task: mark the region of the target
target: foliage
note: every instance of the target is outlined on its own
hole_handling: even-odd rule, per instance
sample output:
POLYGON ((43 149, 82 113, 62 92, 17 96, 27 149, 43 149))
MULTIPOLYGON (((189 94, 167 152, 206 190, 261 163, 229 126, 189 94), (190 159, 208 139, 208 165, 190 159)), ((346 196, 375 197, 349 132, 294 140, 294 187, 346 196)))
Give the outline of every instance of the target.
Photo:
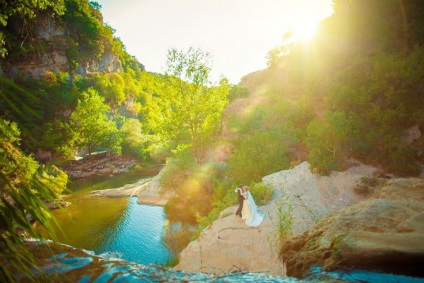
POLYGON ((74 153, 73 152, 73 148, 75 140, 75 132, 71 128, 69 124, 60 120, 55 120, 52 122, 48 122, 43 126, 44 133, 41 134, 40 143, 39 148, 42 148, 53 151, 55 154, 63 159, 72 158, 74 153))
POLYGON ((0 2, 0 57, 4 58, 11 52, 16 52, 13 47, 15 41, 19 42, 16 46, 20 46, 20 50, 32 43, 35 36, 33 27, 39 19, 39 15, 46 14, 52 17, 63 15, 65 10, 64 0, 45 0, 35 1, 13 0, 5 1, 0 2), (11 32, 14 28, 18 28, 17 32, 11 32))
POLYGON ((234 189, 237 185, 228 181, 222 179, 215 184, 213 193, 210 198, 212 206, 208 214, 198 218, 198 224, 196 228, 192 234, 192 240, 197 238, 204 229, 211 224, 217 219, 219 215, 224 209, 237 203, 237 194, 234 193, 234 189))
MULTIPOLYGON (((112 109, 117 110, 120 105, 127 99, 125 91, 126 83, 121 75, 117 73, 113 73, 109 75, 97 75, 96 85, 95 83, 96 88, 99 92, 105 99, 108 105, 110 105, 112 109)), ((132 83, 130 76, 128 79, 128 84, 132 83)), ((138 90, 134 90, 135 93, 138 90)))
POLYGON ((159 181, 160 185, 164 191, 171 190, 178 190, 182 186, 192 170, 196 167, 196 163, 193 155, 186 149, 181 148, 174 151, 175 156, 167 159, 165 168, 161 171, 159 181))
POLYGON ((286 197, 278 203, 277 204, 277 224, 276 222, 277 227, 276 228, 277 234, 276 236, 280 245, 286 240, 292 236, 292 232, 293 224, 294 220, 292 214, 294 207, 292 201, 289 197, 286 197))
POLYGON ((41 272, 35 264, 35 260, 25 244, 22 234, 25 232, 27 236, 37 238, 40 236, 33 226, 33 221, 37 221, 41 225, 46 227, 49 232, 51 217, 50 211, 44 202, 55 202, 57 197, 57 193, 61 191, 66 184, 66 179, 61 171, 57 177, 51 177, 45 170, 40 177, 38 170, 39 164, 30 156, 25 155, 19 148, 20 136, 20 132, 16 124, 0 119, 0 192, 0 254, 5 261, 2 260, 0 264, 0 278, 5 281, 11 282, 15 281, 11 273, 11 266, 18 270, 31 281, 36 282, 40 282, 47 279, 42 277, 38 279, 34 276, 36 272, 41 272), (46 180, 50 180, 56 184, 56 186, 45 186, 46 180))
POLYGON ((264 205, 272 199, 274 189, 272 185, 268 184, 260 183, 254 183, 250 185, 249 190, 252 195, 253 199, 254 197, 255 203, 259 206, 264 205))
POLYGON ((382 180, 376 176, 367 177, 369 176, 365 176, 360 178, 358 183, 355 188, 354 186, 354 191, 359 194, 367 195, 374 191, 376 188, 382 184, 382 180))
POLYGON ((103 98, 93 89, 88 89, 83 95, 83 99, 78 101, 78 104, 75 110, 70 117, 71 125, 76 134, 76 143, 81 147, 86 147, 90 156, 96 146, 108 146, 113 149, 113 146, 119 144, 119 135, 115 123, 108 118, 107 113, 109 107, 103 102, 103 98))
POLYGON ((280 46, 275 47, 268 52, 266 56, 267 64, 269 66, 276 64, 281 57, 288 54, 296 45, 294 41, 293 40, 293 35, 294 35, 293 31, 288 31, 283 35, 284 43, 280 46))
MULTIPOLYGON (((418 175, 420 170, 418 159, 418 149, 416 145, 405 142, 406 130, 411 127, 417 125, 421 128, 423 124, 422 106, 424 97, 421 85, 424 74, 423 67, 423 18, 417 15, 424 9, 418 0, 401 1, 389 0, 363 1, 336 0, 335 5, 335 14, 321 22, 317 36, 308 43, 293 43, 286 50, 288 37, 284 37, 283 45, 269 52, 270 67, 266 70, 260 86, 270 88, 263 99, 271 101, 279 96, 291 102, 294 108, 302 104, 309 107, 309 112, 290 111, 301 119, 285 118, 283 122, 289 121, 288 127, 296 129, 294 134, 301 144, 292 149, 298 153, 300 149, 307 152, 299 156, 305 156, 315 169, 324 174, 342 169, 348 158, 353 157, 366 163, 382 167, 387 171, 402 176, 418 175)), ((251 122, 252 128, 260 129, 265 127, 267 119, 257 117, 251 122)), ((276 117, 281 104, 276 103, 274 109, 268 108, 267 115, 276 117)), ((238 120, 238 130, 243 133, 242 125, 238 120)))
POLYGON ((355 127, 357 119, 355 115, 348 116, 343 112, 337 112, 331 113, 329 112, 323 120, 313 120, 309 125, 307 131, 306 143, 311 150, 308 157, 310 162, 313 167, 317 168, 319 172, 326 174, 334 170, 341 168, 340 160, 351 153, 355 138, 355 127))
POLYGON ((418 168, 414 161, 414 150, 402 142, 405 129, 415 124, 421 125, 423 120, 421 108, 416 106, 423 104, 423 96, 416 88, 424 74, 424 70, 415 63, 424 60, 423 50, 416 50, 405 59, 404 55, 382 54, 375 56, 371 59, 358 59, 348 68, 338 73, 329 93, 333 109, 343 109, 347 112, 356 113, 356 145, 353 149, 354 156, 360 159, 381 164, 391 172, 401 175, 417 174, 418 168), (372 77, 365 75, 372 73, 372 77))
MULTIPOLYGON (((70 44, 66 51, 68 62, 79 62, 101 56, 105 50, 105 46, 107 43, 107 39, 101 37, 106 33, 109 27, 103 25, 101 15, 88 1, 84 0, 65 0, 66 8, 66 12, 62 17, 65 27, 70 31, 68 41, 70 44)), ((70 69, 74 69, 78 65, 73 65, 70 69)), ((112 40, 110 36, 108 40, 112 40)))
POLYGON ((162 104, 162 127, 168 138, 182 145, 187 145, 191 150, 196 159, 197 163, 201 164, 208 146, 212 142, 212 137, 219 129, 222 114, 227 102, 227 97, 229 89, 228 79, 221 79, 219 85, 209 87, 210 57, 209 53, 191 48, 185 53, 174 49, 169 49, 167 59, 166 88, 165 92, 158 102, 162 104))
POLYGON ((165 234, 164 241, 169 250, 173 257, 166 263, 166 266, 172 267, 178 264, 178 258, 180 254, 183 250, 190 242, 190 238, 191 232, 189 225, 181 225, 181 227, 174 227, 178 225, 176 225, 172 223, 165 228, 165 234))
POLYGON ((42 185, 50 188, 56 195, 60 195, 66 190, 66 186, 68 182, 68 176, 64 171, 57 167, 53 165, 51 165, 42 168, 39 180, 42 185))
POLYGON ((253 181, 257 182, 260 181, 263 176, 279 171, 289 166, 289 160, 287 155, 289 151, 288 147, 284 144, 283 137, 279 133, 269 132, 263 132, 257 131, 244 138, 233 142, 233 155, 228 158, 228 164, 230 169, 229 176, 238 183, 249 183, 253 181))
POLYGON ((170 220, 193 224, 197 223, 197 218, 208 213, 210 206, 209 195, 210 179, 209 172, 203 172, 201 167, 197 164, 193 156, 189 150, 186 148, 175 152, 176 156, 167 160, 166 167, 161 171, 159 181, 163 190, 175 192, 175 196, 168 201, 164 208, 164 210, 170 220))
POLYGON ((146 150, 147 146, 147 139, 142 133, 142 126, 139 120, 132 118, 127 118, 120 130, 122 139, 122 153, 128 155, 133 156, 141 160, 145 159, 146 150))
POLYGON ((239 86, 240 85, 233 85, 230 90, 228 96, 229 101, 232 101, 237 98, 244 98, 249 96, 249 91, 247 88, 239 86))

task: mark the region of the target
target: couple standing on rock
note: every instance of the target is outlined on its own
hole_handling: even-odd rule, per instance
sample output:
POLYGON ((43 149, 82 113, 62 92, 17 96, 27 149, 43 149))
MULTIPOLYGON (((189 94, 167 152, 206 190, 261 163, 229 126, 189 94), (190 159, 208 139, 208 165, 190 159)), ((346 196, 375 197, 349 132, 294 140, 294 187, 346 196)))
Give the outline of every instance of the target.
POLYGON ((257 207, 253 198, 247 186, 241 185, 234 190, 237 192, 239 205, 236 215, 240 217, 245 220, 246 225, 253 227, 260 225, 263 220, 264 216, 258 212, 257 207))

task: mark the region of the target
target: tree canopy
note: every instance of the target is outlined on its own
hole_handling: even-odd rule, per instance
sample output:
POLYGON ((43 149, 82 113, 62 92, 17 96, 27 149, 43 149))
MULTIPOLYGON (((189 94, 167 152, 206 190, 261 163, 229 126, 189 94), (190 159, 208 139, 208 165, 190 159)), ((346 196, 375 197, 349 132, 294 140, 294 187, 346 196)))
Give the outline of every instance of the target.
POLYGON ((167 59, 166 86, 160 102, 166 110, 163 114, 162 124, 169 138, 178 142, 179 144, 188 146, 199 164, 203 161, 206 148, 211 142, 213 136, 219 129, 222 114, 228 101, 227 98, 230 87, 227 79, 223 78, 218 85, 209 86, 209 74, 211 67, 209 66, 211 58, 209 53, 191 48, 186 52, 180 51, 173 49, 169 50, 167 59))

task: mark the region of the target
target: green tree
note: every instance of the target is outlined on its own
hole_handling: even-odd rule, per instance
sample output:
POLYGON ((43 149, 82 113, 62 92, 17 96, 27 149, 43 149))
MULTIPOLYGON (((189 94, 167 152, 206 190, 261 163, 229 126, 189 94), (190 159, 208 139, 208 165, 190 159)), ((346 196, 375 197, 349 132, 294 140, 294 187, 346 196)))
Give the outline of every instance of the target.
POLYGON ((131 118, 127 118, 122 126, 120 130, 122 138, 122 153, 133 156, 139 159, 145 159, 145 153, 147 146, 147 138, 142 132, 142 126, 140 121, 136 119, 131 118))
POLYGON ((54 154, 61 158, 65 159, 73 157, 73 151, 72 151, 75 140, 75 134, 72 130, 69 124, 59 120, 54 120, 53 122, 49 122, 43 125, 44 132, 41 138, 39 147, 44 149, 53 151, 54 154))
POLYGON ((249 96, 249 91, 247 88, 236 85, 233 85, 230 90, 228 95, 228 99, 231 101, 237 98, 244 98, 249 96))
POLYGON ((284 143, 283 137, 280 133, 269 131, 264 132, 256 131, 238 140, 233 143, 233 155, 230 156, 228 160, 228 165, 230 169, 230 176, 238 183, 243 183, 248 184, 252 182, 259 182, 263 176, 288 168, 289 164, 288 154, 290 150, 284 143))
POLYGON ((66 187, 67 177, 64 172, 56 168, 49 171, 40 170, 37 162, 30 156, 25 155, 19 148, 20 140, 20 132, 16 123, 10 122, 0 119, 0 235, 0 255, 2 259, 0 263, 0 279, 3 283, 16 281, 11 273, 12 267, 18 270, 33 282, 44 282, 49 279, 45 277, 36 277, 35 273, 43 273, 36 265, 34 257, 25 244, 23 232, 27 233, 26 237, 41 238, 33 225, 33 220, 45 227, 47 231, 51 231, 50 226, 52 216, 45 202, 56 202, 58 195, 66 187))
POLYGON ((324 119, 314 119, 309 125, 307 129, 306 143, 311 150, 308 157, 311 165, 318 169, 319 172, 326 174, 333 170, 340 169, 341 163, 352 153, 358 137, 358 117, 353 113, 349 115, 342 111, 337 112, 327 112, 324 119))
POLYGON ((213 136, 219 128, 224 108, 227 104, 227 97, 230 87, 227 79, 223 78, 218 85, 210 85, 209 79, 211 54, 190 47, 186 53, 173 49, 168 50, 166 79, 168 84, 162 97, 163 109, 166 110, 162 113, 164 117, 163 124, 171 139, 175 140, 180 144, 189 145, 193 154, 196 158, 197 163, 202 163, 206 149, 211 142, 213 136))
POLYGON ((93 89, 91 88, 83 93, 83 99, 78 101, 78 104, 75 110, 70 117, 70 124, 76 134, 76 143, 79 147, 88 149, 87 150, 90 156, 96 146, 101 146, 108 147, 111 149, 117 148, 120 142, 118 131, 114 122, 108 118, 107 112, 110 108, 104 103, 104 99, 93 89))

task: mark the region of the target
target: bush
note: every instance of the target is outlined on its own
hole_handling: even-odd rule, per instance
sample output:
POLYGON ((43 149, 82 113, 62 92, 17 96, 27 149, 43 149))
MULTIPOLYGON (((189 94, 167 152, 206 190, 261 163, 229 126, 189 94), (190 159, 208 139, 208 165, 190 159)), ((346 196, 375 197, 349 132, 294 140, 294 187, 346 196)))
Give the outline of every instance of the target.
POLYGON ((319 173, 323 175, 328 175, 330 172, 335 170, 339 168, 338 162, 336 158, 337 157, 333 155, 328 153, 324 154, 319 150, 314 149, 310 152, 308 156, 308 160, 312 167, 317 170, 317 173, 319 173))
POLYGON ((48 165, 50 166, 44 166, 41 171, 42 171, 39 181, 44 185, 48 187, 58 195, 62 194, 62 192, 66 190, 66 188, 68 181, 68 176, 64 171, 57 167, 53 165, 48 165))
POLYGON ((160 174, 159 179, 159 183, 164 191, 169 190, 174 190, 178 191, 183 185, 192 171, 194 170, 197 164, 193 155, 189 151, 179 152, 178 156, 172 157, 167 159, 166 165, 160 174))
POLYGON ((173 230, 169 225, 165 233, 165 241, 169 251, 176 257, 180 254, 183 249, 190 243, 190 237, 191 233, 188 227, 189 226, 183 225, 181 229, 177 229, 173 230))
POLYGON ((256 205, 260 206, 265 204, 272 199, 274 188, 269 184, 258 183, 251 185, 250 191, 255 201, 256 205))
POLYGON ((373 190, 374 192, 375 188, 381 184, 381 182, 379 178, 375 176, 370 177, 366 176, 362 177, 361 177, 358 183, 354 189, 355 192, 359 194, 363 194, 365 195, 370 194, 373 190))
POLYGON ((230 90, 228 95, 228 99, 231 101, 237 98, 241 98, 248 97, 249 95, 249 91, 247 88, 238 86, 239 85, 234 85, 230 90))
POLYGON ((289 152, 289 148, 284 143, 280 133, 272 132, 255 132, 255 133, 247 137, 234 142, 234 154, 228 158, 228 164, 230 169, 230 177, 238 183, 242 183, 259 182, 263 176, 285 169, 289 168, 289 161, 287 156, 289 152))
POLYGON ((418 176, 420 173, 420 166, 415 162, 416 156, 414 149, 405 145, 402 145, 397 147, 391 151, 390 156, 390 161, 386 163, 386 167, 388 171, 400 176, 418 176))

